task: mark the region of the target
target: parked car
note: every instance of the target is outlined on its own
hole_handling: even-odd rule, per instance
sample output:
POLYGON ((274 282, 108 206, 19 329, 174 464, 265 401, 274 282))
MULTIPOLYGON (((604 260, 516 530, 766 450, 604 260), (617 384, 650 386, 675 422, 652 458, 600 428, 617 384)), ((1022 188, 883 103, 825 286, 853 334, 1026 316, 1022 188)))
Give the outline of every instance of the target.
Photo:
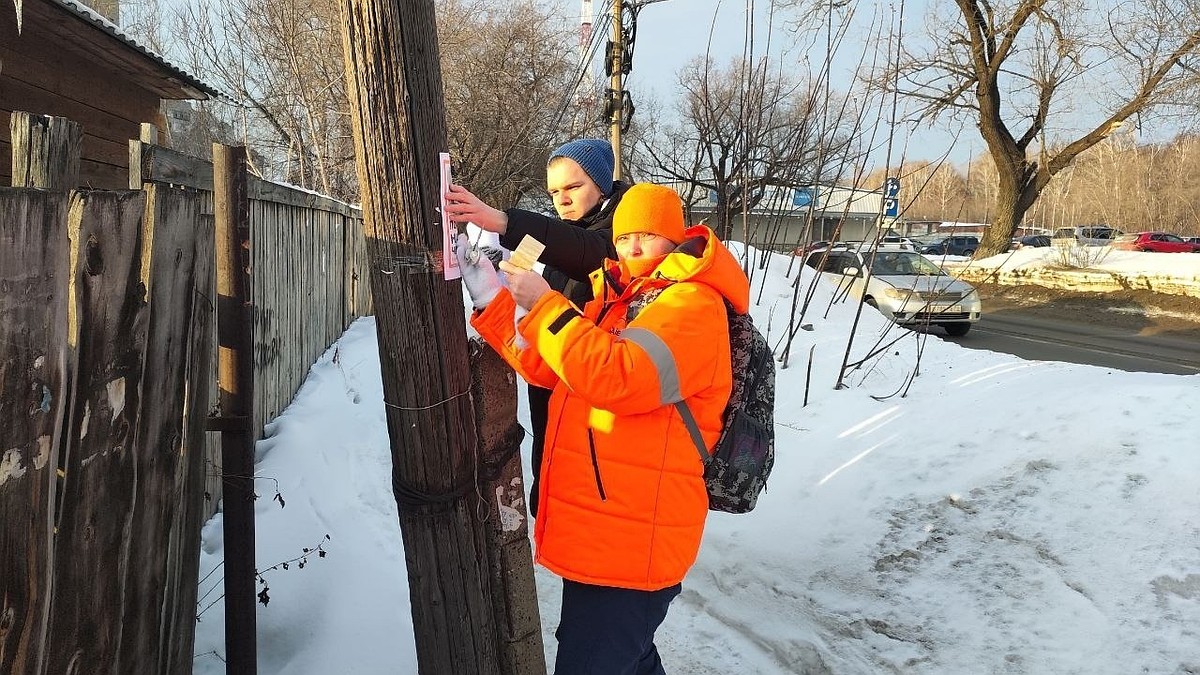
POLYGON ((970 257, 974 254, 980 244, 977 236, 957 235, 947 237, 925 247, 920 253, 934 255, 953 255, 970 257))
POLYGON ((1162 232, 1141 232, 1118 236, 1112 243, 1113 249, 1153 252, 1200 252, 1200 244, 1191 243, 1176 235, 1162 232))
POLYGON ((880 248, 897 248, 903 250, 919 251, 923 247, 912 239, 907 237, 887 235, 880 238, 880 248))
POLYGON ((1200 244, 1200 236, 1197 236, 1193 237, 1187 237, 1184 239, 1190 243, 1196 244, 1200 244))
POLYGON ((964 336, 980 317, 982 310, 979 295, 970 284, 949 275, 937 265, 918 253, 900 250, 882 250, 874 251, 845 247, 835 247, 809 253, 804 264, 825 273, 843 289, 848 285, 850 294, 876 308, 885 316, 902 326, 936 325, 942 327, 950 336, 964 336))
POLYGON ((1076 244, 1080 245, 1101 246, 1107 245, 1123 233, 1119 230, 1105 225, 1091 225, 1085 226, 1062 227, 1055 230, 1051 237, 1051 244, 1056 245, 1069 245, 1076 244))
POLYGON ((805 245, 799 246, 794 249, 793 254, 798 256, 802 256, 811 251, 827 247, 830 245, 830 241, 815 241, 805 245))
POLYGON ((1027 235, 1020 237, 1015 237, 1011 240, 1009 250, 1016 250, 1028 247, 1049 247, 1051 243, 1050 235, 1027 235))

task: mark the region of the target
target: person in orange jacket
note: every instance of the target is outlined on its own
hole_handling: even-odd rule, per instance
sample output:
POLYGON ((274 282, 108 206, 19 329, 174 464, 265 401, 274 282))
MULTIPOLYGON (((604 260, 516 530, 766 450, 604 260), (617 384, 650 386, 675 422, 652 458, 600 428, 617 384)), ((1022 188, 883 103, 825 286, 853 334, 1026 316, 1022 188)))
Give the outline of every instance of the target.
POLYGON ((508 282, 504 289, 486 256, 470 257, 463 237, 458 250, 464 280, 476 309, 471 321, 483 338, 529 382, 552 390, 540 485, 540 510, 534 530, 537 562, 564 578, 555 672, 559 675, 665 672, 652 638, 697 556, 708 508, 702 461, 674 403, 685 400, 709 448, 717 441, 732 382, 726 301, 741 313, 749 308, 749 283, 736 259, 706 226, 685 227, 681 200, 671 188, 649 184, 630 186, 614 213, 613 238, 619 261, 610 261, 590 276, 595 298, 579 309, 536 274, 501 262, 508 282))

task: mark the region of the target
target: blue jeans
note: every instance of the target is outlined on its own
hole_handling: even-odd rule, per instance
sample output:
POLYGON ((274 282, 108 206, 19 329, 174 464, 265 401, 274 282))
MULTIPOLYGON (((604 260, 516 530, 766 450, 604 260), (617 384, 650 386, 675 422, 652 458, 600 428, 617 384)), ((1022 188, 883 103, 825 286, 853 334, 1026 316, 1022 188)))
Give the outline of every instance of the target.
POLYGON ((590 585, 563 579, 561 620, 555 634, 559 644, 554 669, 554 675, 664 675, 664 669, 653 641, 656 630, 665 618, 670 603, 681 591, 680 584, 656 591, 645 591, 590 585))

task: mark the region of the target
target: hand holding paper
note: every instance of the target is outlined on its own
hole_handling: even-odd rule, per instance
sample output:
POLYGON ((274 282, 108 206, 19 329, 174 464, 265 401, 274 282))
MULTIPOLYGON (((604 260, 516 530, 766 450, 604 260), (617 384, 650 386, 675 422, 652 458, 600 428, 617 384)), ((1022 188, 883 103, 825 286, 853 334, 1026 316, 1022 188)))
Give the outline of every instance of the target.
POLYGON ((547 292, 551 290, 544 278, 536 272, 531 271, 545 246, 527 234, 509 260, 500 262, 500 270, 505 273, 506 283, 519 307, 527 311, 547 292))

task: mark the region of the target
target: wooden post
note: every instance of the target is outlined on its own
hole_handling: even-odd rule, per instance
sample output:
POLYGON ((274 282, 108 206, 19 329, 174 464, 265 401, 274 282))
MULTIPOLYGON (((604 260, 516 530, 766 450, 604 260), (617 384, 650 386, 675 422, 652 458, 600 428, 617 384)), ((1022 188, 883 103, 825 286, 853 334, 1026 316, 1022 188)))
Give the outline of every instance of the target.
POLYGON ((153 149, 158 143, 158 128, 148 123, 141 123, 139 127, 139 139, 130 139, 129 144, 129 188, 136 190, 142 189, 143 183, 149 168, 147 164, 147 158, 152 153, 153 149))
POLYGON ((515 373, 494 350, 477 338, 470 342, 472 387, 482 466, 482 489, 488 509, 485 518, 494 612, 501 672, 507 675, 545 674, 546 667, 529 538, 529 525, 519 448, 525 432, 516 421, 517 398, 515 373))
POLYGON ((483 675, 499 672, 483 528, 475 513, 478 503, 476 440, 460 283, 446 283, 441 267, 442 236, 439 211, 439 152, 448 148, 433 0, 347 0, 343 5, 344 51, 370 268, 370 280, 379 342, 385 404, 392 453, 393 478, 408 571, 419 672, 423 674, 468 673, 483 675))
POLYGON ((32 187, 48 189, 67 190, 77 187, 79 179, 81 128, 78 124, 65 118, 36 115, 15 110, 10 116, 10 133, 12 141, 12 187, 32 187))
POLYGON ((144 122, 139 125, 139 140, 144 143, 158 146, 159 140, 158 128, 153 124, 144 122))
POLYGON ((220 391, 222 461, 224 518, 225 586, 226 623, 225 628, 227 672, 231 675, 253 675, 256 671, 256 620, 253 456, 254 438, 251 427, 253 403, 253 354, 251 304, 249 300, 249 260, 250 248, 246 156, 245 148, 213 144, 215 242, 217 261, 217 315, 219 351, 218 376, 220 391))

